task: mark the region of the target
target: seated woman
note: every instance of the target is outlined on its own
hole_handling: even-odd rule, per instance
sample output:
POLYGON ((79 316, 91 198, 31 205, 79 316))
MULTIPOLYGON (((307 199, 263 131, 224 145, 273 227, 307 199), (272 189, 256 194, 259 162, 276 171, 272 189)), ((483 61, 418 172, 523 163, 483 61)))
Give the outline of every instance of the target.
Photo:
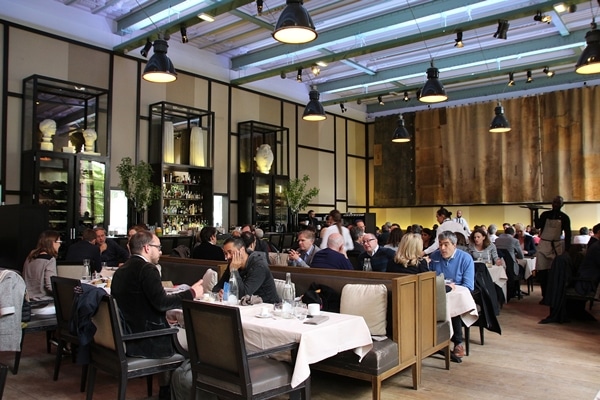
POLYGON ((404 273, 415 274, 428 271, 428 265, 426 260, 421 257, 423 246, 423 241, 420 234, 411 233, 403 236, 400 242, 399 247, 394 258, 394 262, 388 264, 387 271, 388 272, 404 273))
POLYGON ((396 228, 391 231, 388 238, 387 242, 384 246, 384 247, 394 249, 392 250, 397 251, 399 247, 399 244, 402 238, 403 234, 401 229, 400 228, 396 228))
POLYGON ((51 230, 47 230, 40 234, 36 248, 30 252, 25 261, 23 268, 23 278, 26 284, 26 289, 30 300, 53 300, 52 294, 51 277, 57 275, 56 260, 60 246, 62 242, 58 232, 51 230))
POLYGON ((435 240, 435 232, 428 228, 423 228, 421 232, 421 235, 423 243, 423 249, 427 248, 433 244, 435 240))
POLYGON ((525 234, 525 226, 521 223, 515 223, 515 238, 518 239, 520 246, 523 251, 523 254, 527 257, 532 257, 536 253, 536 249, 533 237, 529 235, 525 234))
POLYGON ((222 248, 216 245, 217 241, 216 235, 217 231, 215 227, 205 226, 200 230, 199 237, 200 243, 193 248, 191 258, 208 260, 225 261, 225 257, 222 248))
POLYGON ((467 251, 473 258, 477 262, 492 263, 498 265, 502 265, 502 261, 498 255, 496 247, 490 240, 488 236, 487 231, 481 228, 477 228, 470 234, 470 242, 468 246, 467 251))

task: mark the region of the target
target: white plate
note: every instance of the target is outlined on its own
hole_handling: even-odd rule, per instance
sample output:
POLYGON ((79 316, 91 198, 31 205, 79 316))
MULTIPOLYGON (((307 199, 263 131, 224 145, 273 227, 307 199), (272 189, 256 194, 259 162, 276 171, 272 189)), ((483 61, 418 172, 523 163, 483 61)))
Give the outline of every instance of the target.
POLYGON ((273 318, 273 315, 270 313, 265 315, 261 314, 257 314, 256 317, 259 318, 273 318))

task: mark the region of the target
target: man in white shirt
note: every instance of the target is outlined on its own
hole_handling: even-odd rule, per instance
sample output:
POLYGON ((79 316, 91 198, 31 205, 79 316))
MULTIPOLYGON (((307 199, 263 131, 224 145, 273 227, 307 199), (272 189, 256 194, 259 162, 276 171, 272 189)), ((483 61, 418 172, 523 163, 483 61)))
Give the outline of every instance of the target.
POLYGON ((452 220, 462 225, 468 237, 471 233, 468 223, 466 219, 462 217, 462 210, 457 210, 457 214, 456 212, 457 217, 452 220))

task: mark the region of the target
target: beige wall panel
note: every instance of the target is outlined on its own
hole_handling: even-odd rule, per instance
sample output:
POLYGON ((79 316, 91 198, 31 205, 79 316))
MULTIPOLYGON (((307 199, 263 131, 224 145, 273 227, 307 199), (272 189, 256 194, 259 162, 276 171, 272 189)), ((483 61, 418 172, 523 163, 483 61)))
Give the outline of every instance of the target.
MULTIPOLYGON (((21 118, 8 118, 7 123, 7 142, 6 155, 7 159, 6 180, 3 190, 20 190, 20 177, 21 155, 21 118)), ((8 97, 7 102, 7 115, 21 116, 22 104, 21 100, 13 97, 8 97)))
POLYGON ((259 99, 259 109, 258 118, 253 118, 253 119, 266 123, 278 126, 281 126, 281 101, 273 98, 260 96, 259 99))
POLYGON ((336 117, 335 132, 335 136, 336 146, 335 150, 336 170, 335 172, 336 176, 336 193, 335 195, 337 200, 347 200, 347 191, 348 181, 354 178, 354 169, 348 169, 346 161, 347 148, 346 141, 346 128, 345 119, 336 117))
MULTIPOLYGON (((139 65, 140 71, 140 76, 139 80, 140 88, 140 115, 145 116, 149 116, 149 105, 152 104, 163 101, 167 101, 168 84, 148 82, 141 78, 141 74, 146 64, 142 63, 139 65)), ((134 81, 138 79, 136 75, 129 77, 134 81)))
POLYGON ((582 227, 587 227, 591 230, 593 226, 600 222, 600 204, 568 204, 563 207, 563 211, 569 215, 571 222, 571 227, 573 231, 578 231, 582 227))
POLYGON ((74 44, 68 44, 68 80, 72 82, 90 85, 100 88, 108 89, 109 85, 109 76, 110 56, 108 52, 104 52, 81 46, 74 44))
POLYGON ((64 80, 68 80, 69 64, 69 43, 62 41, 53 39, 15 28, 11 28, 9 33, 8 90, 19 93, 22 93, 22 80, 27 77, 35 74, 64 80))
POLYGON ((178 73, 176 81, 166 84, 166 96, 165 100, 172 103, 191 107, 195 107, 195 95, 194 90, 196 78, 188 74, 178 73))
POLYGON ((139 155, 139 159, 146 161, 148 160, 148 150, 149 142, 148 138, 149 134, 149 120, 140 120, 140 138, 138 144, 139 155))
POLYGON ((351 206, 362 206, 366 205, 366 168, 364 159, 361 159, 353 157, 348 157, 348 172, 349 170, 348 179, 348 204, 351 206))
POLYGON ((294 104, 288 103, 283 103, 283 125, 289 129, 289 140, 288 144, 290 161, 289 159, 290 170, 288 171, 288 175, 292 178, 298 177, 296 168, 297 146, 297 139, 296 120, 300 114, 297 114, 298 106, 294 104))
POLYGON ((299 176, 306 174, 310 177, 309 187, 316 187, 320 189, 318 196, 312 200, 313 203, 326 204, 334 204, 335 199, 334 180, 334 171, 333 166, 334 162, 334 158, 333 154, 307 149, 299 148, 299 160, 310 160, 311 162, 300 163, 298 173, 299 176))
POLYGON ((347 134, 348 142, 347 146, 348 148, 348 154, 356 155, 365 157, 366 153, 365 142, 366 138, 365 131, 365 125, 354 121, 348 120, 347 124, 348 136, 347 134))
MULTIPOLYGON (((117 187, 119 182, 119 177, 116 171, 116 167, 120 162, 122 158, 128 156, 135 160, 137 118, 136 107, 136 98, 130 94, 136 93, 138 83, 136 79, 130 79, 136 76, 137 68, 137 62, 126 58, 118 56, 114 58, 114 65, 115 71, 120 71, 113 78, 113 90, 111 115, 112 119, 111 132, 111 144, 110 187, 117 187)), ((147 152, 147 148, 138 148, 146 159, 147 152)), ((148 133, 142 132, 144 136, 148 133)))
MULTIPOLYGON (((229 159, 237 161, 237 152, 232 152, 230 157, 228 157, 229 132, 228 131, 228 86, 216 83, 211 84, 212 90, 212 110, 215 114, 215 132, 213 177, 214 192, 228 194, 228 185, 229 179, 227 165, 229 159)), ((232 175, 237 176, 237 164, 232 170, 232 175)))
MULTIPOLYGON (((259 120, 258 116, 260 112, 261 103, 258 95, 238 88, 232 88, 232 95, 231 127, 234 132, 237 132, 237 124, 240 122, 252 120, 259 120)), ((268 121, 259 121, 263 123, 268 121)))
MULTIPOLYGON (((193 81, 194 87, 194 102, 193 100, 194 107, 204 110, 209 110, 209 81, 205 79, 197 78, 193 81)), ((214 104, 214 93, 213 95, 213 106, 214 104)))
POLYGON ((298 133, 298 144, 308 146, 317 147, 326 150, 334 150, 334 137, 333 133, 334 129, 334 119, 335 117, 329 114, 327 119, 319 122, 309 121, 304 121, 300 116, 298 119, 299 132, 298 133))

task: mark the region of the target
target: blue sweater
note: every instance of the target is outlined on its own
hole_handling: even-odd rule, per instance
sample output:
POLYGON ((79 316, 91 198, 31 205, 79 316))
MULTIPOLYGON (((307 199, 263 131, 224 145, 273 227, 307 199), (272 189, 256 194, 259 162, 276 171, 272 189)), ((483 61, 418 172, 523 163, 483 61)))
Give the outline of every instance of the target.
POLYGON ((456 285, 465 286, 470 290, 474 290, 474 262, 471 255, 459 249, 456 249, 453 255, 447 260, 442 257, 440 250, 434 251, 430 256, 431 261, 430 266, 430 270, 435 271, 437 275, 443 273, 446 279, 453 279, 456 285))

